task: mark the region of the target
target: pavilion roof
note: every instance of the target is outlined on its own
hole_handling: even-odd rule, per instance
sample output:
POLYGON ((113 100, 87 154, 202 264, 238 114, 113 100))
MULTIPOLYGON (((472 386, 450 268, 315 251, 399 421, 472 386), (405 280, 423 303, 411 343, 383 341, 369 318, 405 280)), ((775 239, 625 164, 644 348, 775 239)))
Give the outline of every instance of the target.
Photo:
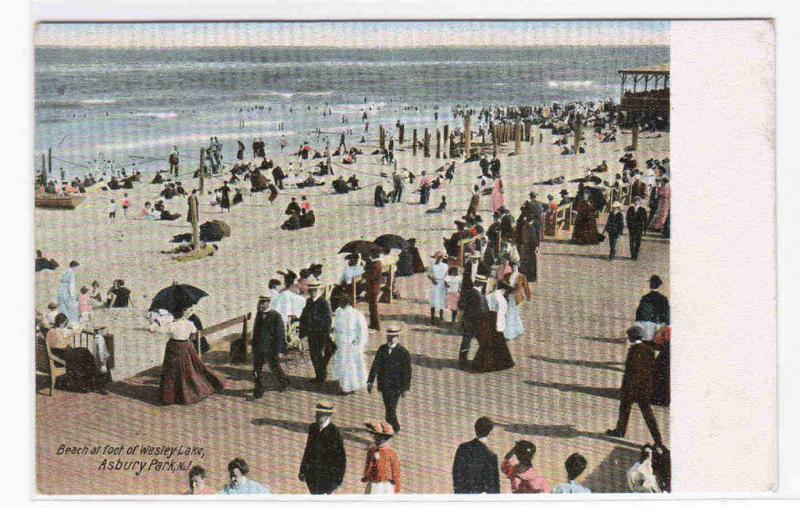
POLYGON ((618 70, 619 75, 628 74, 640 74, 663 75, 670 75, 669 63, 662 63, 654 65, 636 68, 618 70))

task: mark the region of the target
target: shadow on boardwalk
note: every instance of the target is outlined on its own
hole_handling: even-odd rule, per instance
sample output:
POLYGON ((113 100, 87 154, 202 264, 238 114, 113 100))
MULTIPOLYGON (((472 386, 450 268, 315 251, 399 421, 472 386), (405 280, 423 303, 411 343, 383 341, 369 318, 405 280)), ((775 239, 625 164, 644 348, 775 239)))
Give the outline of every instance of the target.
POLYGON ((539 355, 532 355, 528 358, 558 365, 569 365, 592 368, 598 369, 602 369, 620 372, 625 372, 621 362, 609 361, 599 361, 562 359, 550 358, 539 355))
MULTIPOLYGON (((251 420, 252 424, 258 426, 270 426, 282 428, 291 432, 303 434, 307 434, 310 423, 264 417, 266 418, 258 418, 251 420)), ((365 427, 364 429, 352 427, 337 427, 342 435, 343 439, 349 441, 357 443, 363 446, 368 446, 374 442, 369 437, 369 432, 365 427)))

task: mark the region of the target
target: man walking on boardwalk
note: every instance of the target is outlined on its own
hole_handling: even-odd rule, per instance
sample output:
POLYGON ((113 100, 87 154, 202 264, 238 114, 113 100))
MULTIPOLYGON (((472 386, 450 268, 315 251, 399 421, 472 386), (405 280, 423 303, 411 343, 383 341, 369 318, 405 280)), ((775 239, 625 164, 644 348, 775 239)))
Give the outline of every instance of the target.
POLYGON ((386 343, 380 346, 373 361, 368 378, 367 390, 370 394, 376 379, 378 391, 382 394, 385 410, 386 421, 392 426, 396 433, 400 431, 400 425, 397 418, 397 407, 400 397, 404 395, 411 387, 412 370, 409 351, 399 343, 401 328, 397 326, 393 326, 388 329, 386 343))
POLYGON ((620 394, 620 401, 618 422, 615 428, 606 431, 606 435, 617 437, 624 437, 626 432, 631 409, 634 403, 638 405, 656 446, 663 446, 662 438, 650 404, 652 386, 653 370, 655 362, 655 346, 651 341, 642 341, 643 329, 637 325, 627 329, 627 335, 631 345, 628 351, 620 394))
POLYGON ((332 494, 342 483, 346 467, 346 455, 342 436, 335 424, 331 421, 334 410, 334 404, 329 401, 321 401, 316 404, 315 421, 309 426, 307 440, 303 457, 301 462, 298 480, 305 482, 310 494, 332 494))
POLYGON ((311 360, 315 371, 314 382, 325 383, 327 376, 327 368, 333 353, 334 345, 330 337, 332 318, 331 308, 327 300, 321 295, 319 282, 312 279, 307 285, 307 290, 309 295, 300 317, 299 326, 299 333, 301 338, 307 338, 309 346, 311 360))
POLYGON ((456 494, 500 494, 500 487, 498 457, 486 444, 489 435, 493 428, 493 422, 485 416, 478 419, 475 423, 475 432, 476 436, 473 440, 460 444, 456 452, 452 468, 453 487, 456 494))
POLYGON ((285 391, 290 385, 289 378, 280 366, 280 356, 284 353, 286 345, 285 338, 285 326, 281 315, 278 311, 269 309, 271 296, 262 296, 259 300, 257 313, 254 321, 253 334, 253 347, 254 387, 253 399, 260 399, 264 392, 262 367, 265 363, 269 365, 270 369, 281 384, 280 391, 285 391))
POLYGON ((637 196, 634 200, 634 205, 628 208, 626 215, 626 221, 628 226, 631 258, 635 261, 638 257, 643 236, 647 228, 648 222, 648 215, 646 210, 642 205, 642 198, 637 196))

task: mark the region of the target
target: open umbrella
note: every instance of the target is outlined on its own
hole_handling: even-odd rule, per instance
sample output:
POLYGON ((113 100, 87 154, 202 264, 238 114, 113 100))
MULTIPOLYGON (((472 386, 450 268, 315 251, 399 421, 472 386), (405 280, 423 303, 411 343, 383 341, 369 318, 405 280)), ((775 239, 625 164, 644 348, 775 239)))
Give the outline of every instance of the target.
POLYGON ((208 295, 205 291, 190 285, 184 284, 180 284, 173 282, 173 284, 159 291, 152 300, 149 310, 156 311, 161 308, 168 311, 177 318, 181 316, 185 310, 197 304, 200 300, 208 295))
POLYGON ((407 245, 407 241, 399 235, 393 234, 385 234, 378 237, 374 240, 374 243, 386 249, 397 249, 401 250, 405 249, 407 245))
POLYGON ((339 253, 351 253, 360 254, 363 256, 370 256, 377 255, 379 256, 388 252, 389 250, 375 243, 363 240, 356 240, 347 243, 340 249, 339 253))

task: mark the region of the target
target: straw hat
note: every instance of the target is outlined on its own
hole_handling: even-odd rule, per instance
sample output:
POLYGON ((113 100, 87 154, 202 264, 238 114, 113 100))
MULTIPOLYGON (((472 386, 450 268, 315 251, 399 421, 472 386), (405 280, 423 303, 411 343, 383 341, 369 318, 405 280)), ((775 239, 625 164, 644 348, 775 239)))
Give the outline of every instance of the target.
POLYGON ((402 329, 400 326, 394 325, 388 328, 387 332, 387 336, 397 336, 401 334, 402 329))
POLYGON ((334 405, 332 401, 326 400, 321 400, 316 404, 315 411, 321 413, 327 413, 332 414, 334 411, 334 405))
POLYGON ((381 421, 366 422, 365 425, 369 430, 375 434, 391 437, 394 436, 394 431, 393 427, 389 423, 381 421))
POLYGON ((622 208, 622 204, 618 201, 614 201, 612 205, 612 209, 618 209, 622 208))
POLYGON ((308 281, 306 285, 307 289, 317 289, 321 287, 321 286, 320 282, 313 277, 308 280, 308 281))
POLYGON ((483 275, 479 274, 477 274, 474 278, 473 283, 486 283, 487 281, 487 277, 483 275))

